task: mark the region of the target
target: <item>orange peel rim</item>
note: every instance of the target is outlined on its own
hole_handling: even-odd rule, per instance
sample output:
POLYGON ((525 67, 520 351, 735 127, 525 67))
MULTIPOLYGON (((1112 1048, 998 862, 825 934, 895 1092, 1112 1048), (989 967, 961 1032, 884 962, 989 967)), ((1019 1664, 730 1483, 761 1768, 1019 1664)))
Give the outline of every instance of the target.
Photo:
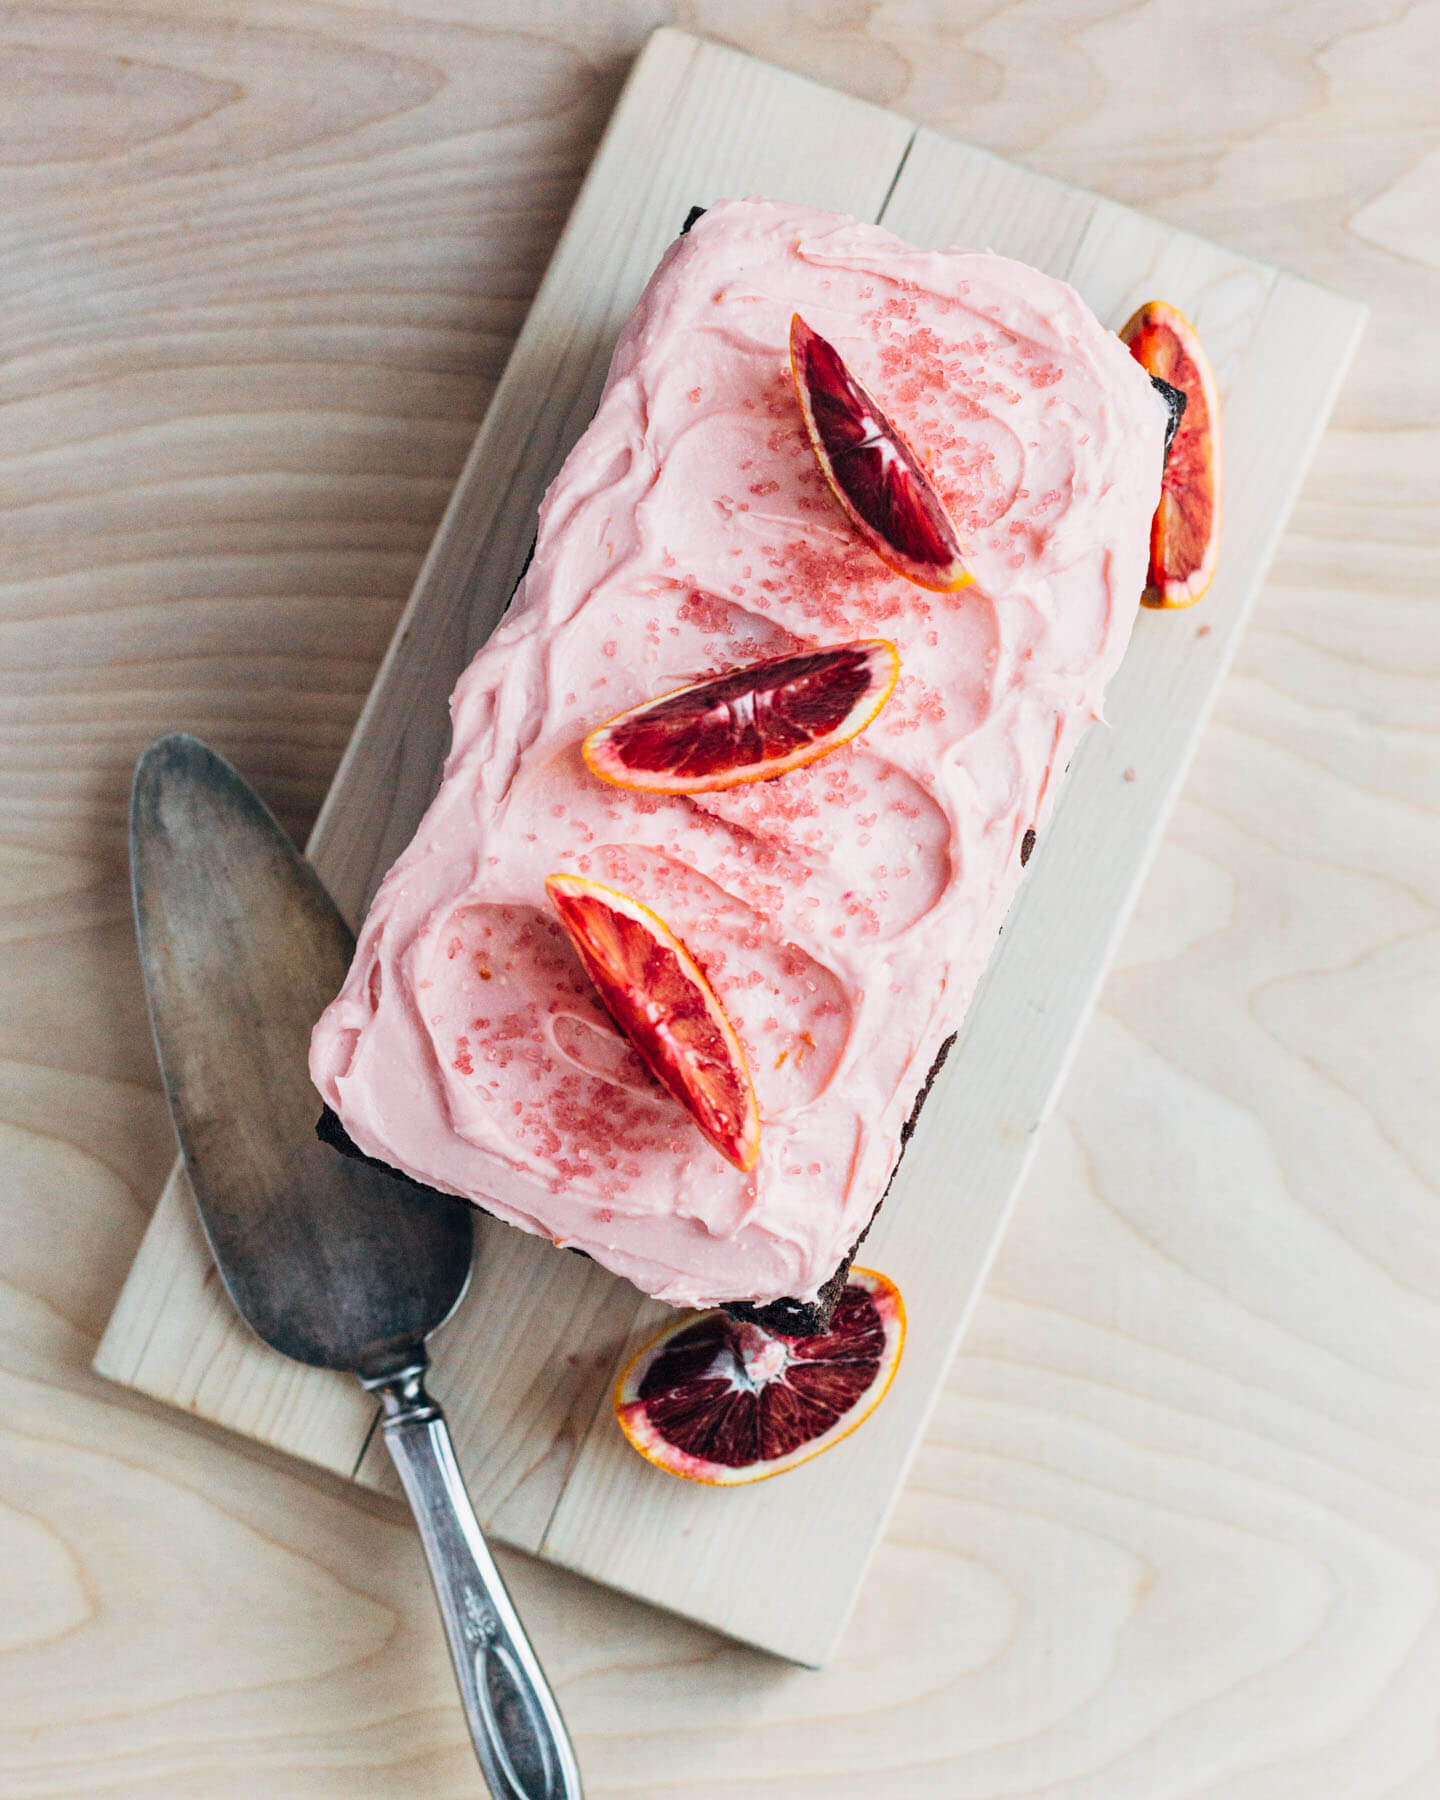
POLYGON ((1199 374, 1210 422, 1210 466, 1213 488, 1211 533, 1205 556, 1196 572, 1204 578, 1194 592, 1182 591, 1177 583, 1171 591, 1147 582, 1141 604, 1152 611, 1182 611, 1198 603, 1208 592, 1217 569, 1222 523, 1223 489, 1221 450, 1221 405, 1214 372, 1199 333, 1191 320, 1172 302, 1155 298, 1137 307, 1117 334, 1128 349, 1142 326, 1153 321, 1169 325, 1191 355, 1199 374))
MULTIPOLYGON (((758 1103, 749 1066, 738 1035, 707 977, 681 939, 654 910, 624 892, 580 874, 560 870, 545 877, 546 892, 554 906, 557 884, 564 884, 584 897, 600 896, 616 910, 628 913, 678 958, 683 970, 705 997, 709 1009, 722 1034, 749 1099, 749 1115, 754 1127, 748 1157, 744 1162, 735 1162, 702 1130, 701 1135, 740 1172, 749 1173, 758 1158, 761 1140, 758 1103)), ((558 920, 573 944, 575 939, 557 906, 558 920)), ((666 1089, 679 1101, 667 1082, 666 1089)), ((691 1112, 692 1123, 701 1128, 691 1112)))
MULTIPOLYGON (((835 479, 831 459, 821 440, 795 354, 796 324, 808 331, 812 330, 797 311, 792 316, 789 344, 789 356, 791 377, 809 442, 824 479, 848 520, 858 528, 863 524, 862 540, 886 566, 912 584, 932 592, 959 592, 970 585, 976 577, 962 562, 960 575, 952 581, 936 583, 922 581, 885 553, 883 535, 861 520, 857 510, 835 479)), ((845 363, 846 371, 910 456, 929 485, 959 547, 959 533, 920 458, 898 427, 858 375, 845 363)))
POLYGON ((690 682, 617 713, 587 734, 580 746, 582 759, 592 775, 610 785, 630 791, 677 794, 716 792, 769 780, 812 763, 849 743, 872 724, 891 697, 898 682, 901 664, 898 648, 890 639, 858 639, 844 646, 818 646, 816 654, 831 648, 882 648, 889 653, 890 674, 872 708, 842 736, 818 741, 761 770, 727 778, 712 778, 682 786, 622 780, 598 767, 592 749, 602 736, 624 720, 722 677, 709 677, 690 682))
MULTIPOLYGON (((897 1332, 889 1366, 867 1404, 858 1409, 858 1416, 832 1437, 826 1434, 814 1441, 814 1447, 792 1459, 776 1459, 776 1466, 763 1469, 760 1473, 725 1479, 689 1474, 655 1457, 632 1429, 625 1412, 634 1403, 623 1398, 625 1386, 639 1363, 665 1340, 717 1308, 707 1308, 666 1325, 635 1352, 617 1379, 612 1394, 612 1406, 620 1429, 639 1456, 661 1472, 696 1485, 716 1487, 747 1486, 782 1475, 818 1457, 854 1433, 873 1414, 891 1387, 901 1363, 907 1334, 908 1318, 900 1288, 891 1278, 878 1271, 852 1265, 846 1283, 858 1277, 884 1285, 880 1291, 893 1302, 897 1332)), ((867 1288, 874 1299, 877 1290, 867 1288)))

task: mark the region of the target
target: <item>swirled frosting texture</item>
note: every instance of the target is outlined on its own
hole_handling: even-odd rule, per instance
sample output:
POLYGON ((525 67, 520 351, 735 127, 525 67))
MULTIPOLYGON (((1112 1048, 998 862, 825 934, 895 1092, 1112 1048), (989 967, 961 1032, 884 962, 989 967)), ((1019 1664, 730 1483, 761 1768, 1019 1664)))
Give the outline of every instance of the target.
POLYGON ((1065 284, 991 253, 919 252, 876 226, 791 205, 720 202, 668 252, 619 341, 598 413, 544 498, 535 557, 504 621, 461 678, 452 700, 453 744, 440 793, 374 899, 346 985, 314 1030, 311 1074, 361 1150, 524 1228, 585 1251, 647 1292, 681 1305, 813 1296, 867 1224, 895 1165, 903 1122, 942 1040, 959 1026, 1019 879, 1022 835, 1045 820, 1056 784, 1124 651, 1144 581, 1149 522, 1158 498, 1165 412, 1141 369, 1065 284), (875 635, 897 644, 902 676, 882 715, 851 746, 769 783, 691 798, 634 794, 594 779, 578 755, 583 735, 615 713, 697 677, 792 649, 875 635), (546 905, 543 881, 552 870, 580 871, 636 896, 666 919, 705 968, 746 1049, 762 1112, 763 1147, 748 1176, 723 1161, 618 1037, 546 905), (959 528, 976 582, 957 594, 928 593, 893 574, 856 538, 822 481, 792 391, 786 343, 795 310, 838 347, 925 459, 959 528))

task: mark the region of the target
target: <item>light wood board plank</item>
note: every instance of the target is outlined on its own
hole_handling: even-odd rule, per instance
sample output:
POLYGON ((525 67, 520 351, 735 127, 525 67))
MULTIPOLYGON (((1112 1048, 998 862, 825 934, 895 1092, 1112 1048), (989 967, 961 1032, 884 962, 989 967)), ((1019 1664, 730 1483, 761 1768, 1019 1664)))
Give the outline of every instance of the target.
MULTIPOLYGON (((477 1290, 437 1346, 437 1373, 482 1517, 511 1542, 801 1661, 822 1661, 834 1644, 1003 1226, 1039 1124, 1048 1110, 1360 326, 1361 309, 1184 234, 925 132, 913 140, 905 122, 675 32, 657 34, 625 93, 460 483, 311 844, 318 867, 354 917, 432 793, 446 734, 444 699, 459 668, 499 615, 528 545, 537 497, 593 407, 614 334, 687 206, 729 192, 764 191, 877 217, 913 241, 987 243, 1073 279, 1103 319, 1118 325, 1134 302, 1160 291, 1189 310, 1214 348, 1225 401, 1232 487, 1223 566, 1201 624, 1145 615, 1108 705, 1115 729, 1088 738, 957 1051, 927 1112, 874 1238, 873 1259, 896 1275, 911 1302, 911 1337, 901 1375, 883 1409, 858 1437, 782 1482, 721 1496, 667 1481, 631 1455, 610 1425, 607 1396, 616 1363, 658 1314, 622 1284, 535 1241, 487 1224, 477 1290)), ((348 1473, 362 1447, 342 1429, 320 1441, 286 1367, 284 1405, 265 1402, 280 1361, 247 1342, 197 1352, 173 1212, 181 1202, 173 1183, 100 1354, 101 1371, 348 1473), (153 1331, 153 1301, 162 1290, 176 1322, 153 1331)), ((385 1486, 388 1468, 372 1449, 359 1479, 385 1486)))
POLYGON ((995 957, 866 1248, 866 1258, 895 1277, 908 1298, 911 1323, 902 1374, 864 1432, 823 1459, 751 1492, 719 1532, 707 1497, 658 1475, 637 1483, 630 1453, 601 1413, 542 1547, 547 1557, 586 1571, 603 1565, 625 1590, 688 1611, 707 1604, 710 1622, 796 1654, 820 1632, 831 1649, 849 1609, 835 1568, 882 1529, 1050 1111, 1221 677, 1363 322, 1363 309, 1127 210, 1011 169, 969 148, 921 133, 883 216, 908 241, 1023 247, 1026 259, 1071 279, 1105 322, 1117 327, 1150 294, 1172 297, 1215 345, 1234 481, 1223 570, 1199 618, 1145 614, 1106 702, 1111 729, 1093 731, 1082 746, 995 957), (755 1542, 786 1544, 785 1578, 757 1596, 748 1586, 755 1542), (820 1602, 798 1618, 796 1595, 820 1602))
MULTIPOLYGON (((125 1346, 137 1371, 164 1370, 167 1384, 157 1397, 276 1447, 306 1444, 306 1458, 344 1474, 353 1470, 376 1413, 367 1395, 348 1377, 295 1364, 273 1352, 239 1323, 210 1256, 183 1166, 176 1165, 166 1185, 143 1244, 144 1279, 126 1282, 105 1337, 125 1346)), ((154 1392, 143 1380, 131 1380, 128 1385, 154 1392)))

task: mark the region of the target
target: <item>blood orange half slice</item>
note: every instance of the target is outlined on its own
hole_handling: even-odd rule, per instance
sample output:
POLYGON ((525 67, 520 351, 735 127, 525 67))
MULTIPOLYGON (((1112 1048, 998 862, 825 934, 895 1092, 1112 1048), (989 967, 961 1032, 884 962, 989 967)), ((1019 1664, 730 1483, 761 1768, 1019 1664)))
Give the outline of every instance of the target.
POLYGON ((769 779, 816 760, 847 742, 873 721, 893 691, 899 672, 899 654, 890 642, 877 639, 768 659, 680 689, 618 715, 586 738, 581 751, 592 772, 606 781, 629 788, 666 793, 702 793, 769 779))
POLYGON ((655 1077, 685 1106, 702 1134, 733 1166, 748 1172, 759 1154, 760 1138, 758 1107, 742 1047, 707 979, 686 948, 655 913, 631 897, 580 876, 561 873, 548 876, 545 886, 560 920, 611 1015, 655 1077))
POLYGON ((794 384, 810 442, 827 482, 856 530, 887 565, 923 588, 952 592, 973 579, 964 567, 959 537, 928 474, 894 423, 829 342, 815 333, 797 313, 791 318, 790 349, 794 384))
POLYGON ((1152 522, 1150 561, 1144 603, 1153 608, 1182 608, 1193 604, 1204 595, 1213 577, 1219 549, 1221 509, 1220 403, 1213 372, 1194 326, 1170 303, 1155 300, 1140 307, 1119 334, 1144 369, 1183 392, 1187 401, 1166 464, 1159 504, 1152 522))
POLYGON ((715 1311, 677 1320, 640 1351, 621 1376, 613 1396, 617 1418, 630 1443, 653 1464, 683 1478, 713 1485, 738 1485, 776 1475, 814 1457, 857 1428, 880 1403, 899 1364, 905 1333, 905 1312, 898 1288, 885 1275, 852 1267, 827 1334, 788 1338, 715 1311))

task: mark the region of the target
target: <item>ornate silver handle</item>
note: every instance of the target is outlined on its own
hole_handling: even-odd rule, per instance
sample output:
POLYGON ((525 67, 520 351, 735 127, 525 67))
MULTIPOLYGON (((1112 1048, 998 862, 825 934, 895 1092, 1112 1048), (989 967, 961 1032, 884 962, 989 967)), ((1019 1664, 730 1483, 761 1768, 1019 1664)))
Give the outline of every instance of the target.
POLYGON ((439 1603, 475 1752, 495 1800, 583 1800, 578 1767, 556 1702, 487 1547, 463 1484, 443 1414, 424 1388, 425 1362, 420 1360, 392 1377, 364 1381, 383 1403, 385 1440, 417 1521, 439 1603))

